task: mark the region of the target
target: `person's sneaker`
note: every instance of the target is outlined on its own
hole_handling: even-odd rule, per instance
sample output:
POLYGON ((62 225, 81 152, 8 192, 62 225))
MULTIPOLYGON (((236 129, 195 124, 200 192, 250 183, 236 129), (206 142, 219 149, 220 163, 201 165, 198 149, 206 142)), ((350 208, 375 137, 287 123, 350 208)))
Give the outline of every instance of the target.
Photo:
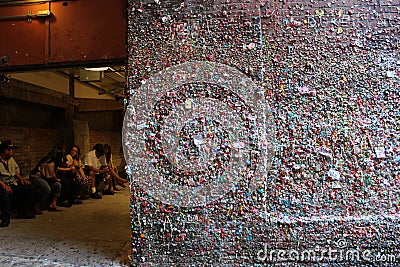
POLYGON ((80 194, 81 195, 77 197, 81 200, 86 200, 90 198, 91 194, 89 193, 84 193, 80 194))
POLYGON ((102 196, 101 196, 96 192, 91 194, 91 198, 98 199, 102 199, 102 196))
POLYGON ((0 225, 0 227, 8 227, 10 224, 10 219, 9 218, 7 219, 2 219, 2 221, 0 225))
POLYGON ((82 204, 83 203, 82 200, 81 200, 77 198, 75 199, 71 201, 70 200, 71 204, 75 204, 73 205, 78 204, 82 204))
POLYGON ((103 195, 114 195, 114 192, 110 190, 104 190, 103 193, 103 195))
POLYGON ((70 202, 66 200, 67 201, 60 202, 58 205, 58 206, 63 207, 71 207, 72 206, 72 202, 71 204, 70 202))
POLYGON ((34 206, 34 211, 35 215, 43 215, 43 213, 40 208, 40 204, 38 203, 37 202, 34 206))

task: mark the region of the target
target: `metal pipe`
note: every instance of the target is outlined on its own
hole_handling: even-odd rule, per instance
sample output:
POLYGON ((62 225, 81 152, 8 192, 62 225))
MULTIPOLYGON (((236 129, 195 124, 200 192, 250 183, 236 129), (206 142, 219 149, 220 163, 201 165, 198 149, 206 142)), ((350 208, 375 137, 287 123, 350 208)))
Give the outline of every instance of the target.
POLYGON ((117 75, 120 76, 120 77, 125 79, 125 75, 120 74, 120 73, 113 68, 111 67, 108 68, 117 75))
POLYGON ((15 1, 9 0, 0 0, 0 6, 16 6, 23 5, 38 4, 54 2, 65 2, 78 1, 76 0, 19 0, 15 1))
POLYGON ((125 64, 125 58, 118 58, 116 59, 105 59, 85 61, 61 62, 48 62, 44 64, 26 65, 14 65, 10 66, 6 65, 4 66, 0 66, 0 73, 5 72, 9 73, 14 72, 30 71, 39 70, 44 70, 66 68, 78 67, 97 66, 117 66, 125 64))
POLYGON ((29 13, 25 15, 20 15, 8 16, 0 17, 0 20, 13 20, 22 19, 26 19, 29 21, 30 21, 35 18, 45 18, 51 16, 52 14, 49 10, 45 10, 43 11, 39 11, 35 14, 29 13))

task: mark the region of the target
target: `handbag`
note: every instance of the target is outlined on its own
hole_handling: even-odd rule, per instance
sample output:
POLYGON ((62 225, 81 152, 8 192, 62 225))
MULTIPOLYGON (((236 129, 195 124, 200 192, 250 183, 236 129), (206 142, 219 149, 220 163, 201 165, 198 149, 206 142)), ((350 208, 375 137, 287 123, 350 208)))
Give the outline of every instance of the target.
POLYGON ((43 163, 39 168, 39 170, 44 178, 47 179, 56 179, 55 169, 55 165, 54 162, 51 162, 47 163, 43 163))

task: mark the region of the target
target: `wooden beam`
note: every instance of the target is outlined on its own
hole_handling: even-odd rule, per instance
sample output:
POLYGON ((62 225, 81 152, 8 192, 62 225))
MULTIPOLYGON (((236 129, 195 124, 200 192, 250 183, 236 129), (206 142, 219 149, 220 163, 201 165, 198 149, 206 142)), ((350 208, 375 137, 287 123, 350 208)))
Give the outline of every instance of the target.
MULTIPOLYGON (((12 79, 8 82, 0 82, 0 97, 4 97, 47 105, 65 109, 71 108, 74 106, 78 108, 78 112, 98 111, 117 110, 123 110, 123 104, 121 101, 97 99, 75 99, 66 94, 43 87, 12 79)), ((74 91, 71 87, 70 91, 74 91)))
POLYGON ((42 87, 35 85, 12 79, 7 82, 0 82, 0 96, 10 98, 31 102, 52 106, 62 108, 67 108, 69 104, 75 104, 73 103, 69 103, 67 94, 62 93, 42 87))
POLYGON ((78 107, 78 112, 98 111, 123 110, 123 103, 115 101, 116 100, 106 100, 98 99, 100 100, 92 99, 80 99, 80 104, 78 107))

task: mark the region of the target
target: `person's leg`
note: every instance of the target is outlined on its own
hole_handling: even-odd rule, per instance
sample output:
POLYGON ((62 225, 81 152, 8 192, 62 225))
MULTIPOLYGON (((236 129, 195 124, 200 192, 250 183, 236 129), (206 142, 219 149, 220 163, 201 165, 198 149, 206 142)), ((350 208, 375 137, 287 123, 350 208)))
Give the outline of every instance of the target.
POLYGON ((117 186, 117 182, 115 177, 113 175, 112 178, 112 187, 114 191, 120 191, 120 190, 117 186))
POLYGON ((124 183, 128 182, 128 180, 120 177, 118 173, 118 171, 116 167, 115 167, 111 169, 111 175, 115 177, 118 183, 124 183))
POLYGON ((60 196, 58 200, 58 205, 62 207, 71 207, 72 204, 68 202, 69 197, 70 199, 71 183, 70 178, 66 176, 62 175, 59 175, 58 178, 60 179, 61 187, 60 196))
POLYGON ((112 183, 112 187, 114 191, 119 191, 121 190, 117 187, 118 186, 116 185, 121 183, 117 182, 118 173, 117 175, 115 175, 115 171, 116 167, 115 166, 109 170, 111 171, 110 172, 112 180, 111 179, 112 183))
POLYGON ((10 197, 6 190, 5 189, 1 187, 0 190, 0 204, 1 216, 1 220, 0 227, 5 227, 9 226, 10 222, 11 214, 11 206, 10 197))
POLYGON ((79 168, 79 175, 77 176, 79 179, 81 184, 81 188, 82 192, 89 192, 90 188, 90 182, 88 177, 85 173, 83 167, 79 168))
POLYGON ((35 214, 42 214, 40 207, 44 204, 51 191, 51 189, 49 185, 46 181, 46 180, 41 177, 36 177, 36 178, 32 180, 32 183, 38 193, 36 197, 36 202, 34 208, 35 214))
POLYGON ((114 191, 112 189, 112 180, 113 178, 111 174, 107 173, 105 176, 104 181, 105 187, 103 193, 103 195, 114 195, 114 191))
POLYGON ((78 199, 78 195, 81 190, 81 185, 80 181, 76 178, 74 176, 71 180, 71 188, 69 202, 73 204, 82 204, 82 201, 78 199))
POLYGON ((12 195, 12 199, 15 200, 18 212, 18 218, 25 219, 30 219, 35 217, 35 214, 33 210, 35 194, 35 187, 31 184, 27 185, 23 185, 19 184, 20 185, 11 185, 12 191, 13 191, 12 195))
POLYGON ((92 194, 96 192, 96 176, 94 171, 90 171, 89 174, 91 185, 91 192, 92 194))
POLYGON ((129 181, 126 179, 122 179, 124 178, 119 177, 118 172, 117 172, 115 167, 111 169, 110 172, 111 175, 116 182, 118 184, 124 188, 127 187, 123 184, 129 181))
POLYGON ((50 210, 53 211, 59 211, 63 210, 61 208, 57 206, 57 201, 60 196, 61 188, 61 183, 54 180, 49 180, 48 182, 51 188, 52 194, 51 192, 51 197, 50 210))
POLYGON ((88 172, 85 172, 85 169, 81 167, 76 174, 76 176, 80 183, 80 191, 78 195, 78 198, 81 200, 89 198, 91 193, 91 179, 88 172))
POLYGON ((96 189, 96 175, 94 171, 90 171, 89 173, 91 180, 91 197, 96 199, 100 199, 103 197, 99 195, 96 189))

